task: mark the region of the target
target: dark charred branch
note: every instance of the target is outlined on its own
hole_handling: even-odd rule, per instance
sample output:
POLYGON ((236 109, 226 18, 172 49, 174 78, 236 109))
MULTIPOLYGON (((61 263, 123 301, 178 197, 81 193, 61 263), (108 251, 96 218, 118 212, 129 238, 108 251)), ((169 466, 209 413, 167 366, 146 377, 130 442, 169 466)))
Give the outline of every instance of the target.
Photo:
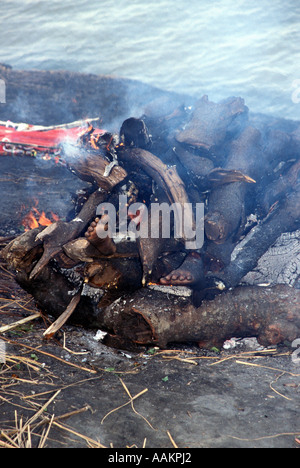
POLYGON ((143 120, 131 117, 131 118, 125 120, 122 125, 120 131, 120 142, 124 143, 125 146, 133 146, 146 149, 151 145, 151 141, 148 130, 143 120))
POLYGON ((183 204, 189 202, 183 181, 179 177, 175 167, 170 168, 162 162, 159 158, 148 151, 138 148, 131 148, 120 146, 118 150, 118 158, 124 163, 125 167, 131 167, 139 166, 163 189, 171 203, 177 202, 183 204))
MULTIPOLYGON (((287 195, 285 199, 276 205, 266 218, 253 228, 240 245, 241 246, 234 260, 232 260, 228 266, 222 270, 218 276, 218 281, 221 280, 227 288, 237 286, 245 275, 250 271, 255 268, 259 259, 283 232, 292 232, 299 228, 300 224, 300 185, 298 183, 293 192, 287 195)), ((213 287, 211 282, 209 287, 213 287)))
POLYGON ((207 192, 219 186, 230 183, 242 181, 243 182, 254 183, 255 181, 250 178, 245 174, 237 170, 228 170, 218 167, 214 167, 214 164, 211 159, 198 156, 185 149, 182 146, 178 145, 173 149, 174 155, 178 160, 176 164, 178 172, 180 176, 186 184, 188 193, 195 187, 201 192, 207 192))
MULTIPOLYGON (((16 274, 16 278, 23 288, 33 295, 38 305, 47 313, 65 319, 71 306, 72 315, 68 319, 69 323, 109 331, 107 344, 129 349, 140 346, 155 345, 164 348, 168 343, 181 342, 196 342, 202 347, 221 346, 225 340, 233 336, 238 337, 256 336, 262 345, 267 346, 294 340, 300 333, 300 291, 289 286, 279 285, 272 287, 238 287, 231 291, 226 292, 210 301, 204 301, 198 308, 193 305, 190 297, 186 297, 182 294, 176 295, 154 290, 155 286, 136 290, 136 278, 142 274, 140 263, 135 259, 121 261, 117 258, 115 265, 108 260, 87 264, 84 270, 80 267, 71 271, 68 276, 51 265, 45 266, 38 277, 31 280, 26 269, 25 257, 16 274), (88 285, 94 294, 84 292, 84 284, 88 285), (73 274, 82 279, 74 283, 73 274), (121 292, 116 286, 125 288, 121 292), (78 291, 82 292, 79 300, 78 291)), ((27 254, 27 261, 34 261, 39 252, 33 250, 27 254)))
POLYGON ((103 151, 98 150, 92 151, 87 151, 83 148, 79 147, 74 147, 73 150, 72 159, 69 164, 73 172, 82 180, 96 184, 101 189, 109 192, 110 191, 127 177, 127 173, 124 169, 117 165, 111 168, 110 167, 111 161, 107 160, 103 151))
POLYGON ((244 182, 235 182, 218 187, 210 193, 208 204, 208 209, 205 221, 205 232, 208 239, 218 243, 222 243, 228 240, 232 236, 237 234, 238 230, 243 228, 246 218, 246 210, 252 208, 255 193, 252 184, 244 184, 247 182, 253 182, 261 178, 264 162, 262 157, 261 140, 260 132, 251 127, 247 127, 239 137, 232 142, 228 158, 224 168, 229 171, 234 170, 240 171, 248 176, 248 181, 246 177, 244 182), (253 202, 249 207, 249 200, 253 202))
POLYGON ((106 199, 107 194, 100 190, 96 190, 89 198, 82 208, 78 216, 69 222, 58 221, 45 228, 38 228, 30 231, 24 235, 19 237, 6 247, 16 269, 18 268, 18 262, 23 262, 25 257, 29 269, 29 265, 26 254, 35 248, 42 249, 43 253, 40 259, 35 265, 31 264, 31 271, 30 275, 33 279, 49 262, 53 258, 62 251, 63 245, 79 236, 81 232, 85 229, 92 218, 95 215, 97 206, 106 199))
POLYGON ((206 95, 196 103, 195 108, 190 121, 186 126, 184 130, 179 132, 176 136, 178 142, 209 151, 223 143, 231 132, 238 129, 240 125, 247 117, 248 110, 244 103, 243 99, 233 97, 216 104, 209 101, 206 95))
POLYGON ((208 211, 205 217, 205 234, 208 239, 216 243, 223 243, 233 236, 238 234, 238 230, 244 225, 246 219, 245 206, 244 202, 246 193, 246 184, 234 182, 236 183, 229 184, 219 187, 212 192, 209 198, 208 207, 208 211))
POLYGON ((258 203, 259 207, 262 211, 262 216, 266 216, 271 207, 276 203, 277 203, 289 193, 293 190, 299 178, 300 174, 300 158, 284 173, 280 174, 278 178, 268 185, 266 189, 262 190, 262 200, 258 199, 258 203))

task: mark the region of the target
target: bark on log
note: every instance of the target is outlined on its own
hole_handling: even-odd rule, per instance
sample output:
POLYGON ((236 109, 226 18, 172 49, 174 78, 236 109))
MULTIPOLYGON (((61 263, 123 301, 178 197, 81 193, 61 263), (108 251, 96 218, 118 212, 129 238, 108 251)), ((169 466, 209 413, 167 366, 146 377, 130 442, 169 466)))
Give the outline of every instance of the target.
POLYGON ((165 346, 171 342, 198 342, 201 347, 221 346, 226 339, 233 337, 245 337, 256 336, 261 344, 265 346, 278 344, 286 340, 291 342, 300 335, 300 291, 283 285, 278 285, 271 288, 255 287, 240 287, 216 297, 213 301, 204 301, 200 308, 195 308, 189 300, 149 289, 136 292, 123 300, 121 305, 117 302, 106 308, 102 316, 104 326, 119 338, 120 343, 165 346))
MULTIPOLYGON (((240 248, 234 260, 218 274, 218 281, 221 280, 227 288, 237 286, 246 274, 256 267, 258 261, 261 257, 283 232, 292 232, 300 228, 300 184, 298 183, 293 192, 287 195, 285 199, 276 205, 274 209, 269 214, 262 222, 253 228, 240 245, 240 248)), ((213 287, 208 278, 209 288, 213 287)))
MULTIPOLYGON (((247 204, 246 195, 249 191, 249 185, 241 182, 235 182, 230 184, 218 187, 210 194, 208 202, 208 211, 205 218, 205 232, 208 239, 218 243, 223 243, 236 233, 245 224, 247 204)), ((247 127, 240 136, 240 137, 232 142, 228 159, 224 167, 227 170, 236 170, 241 171, 251 177, 253 180, 249 179, 249 181, 255 181, 263 175, 262 166, 264 165, 260 143, 260 132, 252 127, 247 127)), ((253 193, 249 197, 253 198, 253 193)))
POLYGON ((300 159, 294 163, 287 171, 282 174, 280 174, 278 178, 268 185, 266 189, 263 190, 262 199, 257 203, 259 203, 264 215, 266 216, 270 208, 277 202, 293 189, 297 183, 298 178, 300 173, 300 159))
POLYGON ((82 293, 79 303, 68 322, 89 327, 103 329, 109 332, 107 344, 130 349, 142 345, 156 345, 163 347, 172 342, 198 342, 202 347, 221 346, 224 341, 233 336, 240 337, 257 336, 260 343, 266 346, 293 340, 300 335, 300 290, 282 285, 271 287, 237 287, 218 296, 211 301, 203 301, 200 308, 194 307, 190 296, 185 297, 180 289, 154 286, 136 289, 141 280, 142 272, 138 258, 109 259, 86 264, 85 269, 70 269, 68 274, 49 265, 45 266, 38 276, 32 279, 29 278, 30 271, 37 258, 42 254, 42 244, 36 244, 37 229, 24 234, 10 244, 10 248, 3 249, 2 255, 11 268, 15 266, 17 270, 16 277, 21 286, 33 295, 39 306, 47 312, 56 317, 60 316, 68 306, 71 298, 83 284, 83 278, 86 277, 89 286, 99 288, 94 290, 96 299, 82 293), (29 240, 34 247, 30 251, 26 250, 29 240), (179 295, 168 294, 175 290, 179 295), (73 274, 76 279, 74 283, 73 274))
POLYGON ((67 160, 71 168, 76 175, 83 180, 96 184, 101 189, 109 192, 118 184, 124 180, 127 176, 126 170, 118 165, 113 167, 110 171, 108 176, 105 175, 110 162, 105 157, 104 152, 100 150, 94 151, 86 151, 84 147, 77 147, 75 146, 68 150, 67 160))
MULTIPOLYGON (((118 157, 125 165, 125 167, 141 167, 157 184, 170 204, 175 206, 180 206, 182 211, 179 216, 184 213, 191 222, 191 227, 194 233, 196 227, 192 207, 183 182, 179 176, 175 166, 170 168, 162 162, 159 158, 148 151, 140 148, 133 148, 120 145, 118 152, 118 157), (187 214, 187 209, 190 212, 187 214)), ((155 239, 150 235, 140 239, 138 243, 141 261, 143 266, 143 284, 145 284, 148 278, 151 273, 156 260, 163 248, 164 241, 159 233, 159 238, 155 239)), ((186 231, 183 229, 182 235, 184 240, 188 241, 193 240, 185 237, 186 231)), ((147 217, 148 229, 151 219, 147 217)), ((158 224, 155 228, 159 228, 158 224)))
POLYGON ((118 157, 125 165, 125 167, 134 167, 139 166, 163 189, 168 198, 170 203, 179 203, 182 205, 190 202, 183 182, 177 172, 175 167, 169 167, 162 162, 158 157, 146 150, 139 148, 133 148, 121 146, 118 149, 118 157))
POLYGON ((41 271, 49 262, 53 258, 62 251, 63 246, 80 235, 82 231, 86 229, 91 219, 95 216, 97 206, 106 199, 107 194, 101 190, 96 190, 89 198, 82 208, 78 215, 70 222, 66 222, 58 221, 45 228, 41 227, 29 231, 15 239, 4 248, 2 254, 11 265, 13 269, 23 268, 27 272, 31 270, 30 275, 31 279, 38 275, 41 271), (38 262, 33 262, 36 258, 37 254, 42 252, 38 262))
POLYGON ((207 96, 204 96, 196 105, 190 121, 186 126, 185 129, 177 134, 176 138, 178 142, 193 146, 210 152, 214 147, 218 146, 224 142, 227 136, 233 129, 234 124, 239 125, 238 119, 243 120, 247 118, 248 109, 244 104, 243 99, 233 97, 216 104, 209 101, 207 96))

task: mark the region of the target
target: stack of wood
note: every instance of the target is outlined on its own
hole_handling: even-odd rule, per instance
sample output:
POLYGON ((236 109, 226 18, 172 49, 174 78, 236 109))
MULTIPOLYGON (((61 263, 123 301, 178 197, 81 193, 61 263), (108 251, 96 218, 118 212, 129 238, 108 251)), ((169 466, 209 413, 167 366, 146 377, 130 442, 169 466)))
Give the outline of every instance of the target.
POLYGON ((146 109, 142 117, 125 119, 118 135, 107 133, 98 138, 90 132, 79 142, 74 155, 65 154, 72 170, 95 189, 74 219, 69 222, 59 221, 45 228, 38 228, 25 233, 9 243, 2 253, 9 267, 15 271, 17 281, 34 296, 40 306, 59 320, 44 334, 51 337, 70 316, 73 322, 106 330, 108 344, 125 348, 153 344, 164 346, 171 342, 194 341, 203 346, 219 345, 232 336, 255 336, 265 345, 291 341, 300 336, 300 291, 297 287, 300 273, 300 257, 296 257, 294 274, 289 285, 241 286, 243 278, 256 267, 259 260, 283 233, 296 232, 300 227, 300 124, 291 123, 286 132, 282 121, 258 116, 252 117, 241 98, 230 98, 215 104, 205 96, 190 109, 181 106, 159 113, 159 107, 146 109), (205 203, 204 246, 198 252, 199 281, 190 285, 162 285, 159 280, 180 267, 189 253, 185 249, 184 239, 140 238, 133 242, 126 239, 99 241, 94 234, 98 220, 94 221, 98 205, 106 200, 117 207, 119 194, 126 193, 130 204, 139 201, 149 205, 153 200, 183 205, 205 203))

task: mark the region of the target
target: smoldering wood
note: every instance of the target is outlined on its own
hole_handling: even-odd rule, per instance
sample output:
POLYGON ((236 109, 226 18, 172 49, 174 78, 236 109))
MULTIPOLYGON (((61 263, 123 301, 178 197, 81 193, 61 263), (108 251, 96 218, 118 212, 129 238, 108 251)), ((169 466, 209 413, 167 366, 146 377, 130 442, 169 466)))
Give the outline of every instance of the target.
POLYGON ((262 211, 264 216, 266 216, 271 207, 294 188, 297 183, 299 177, 300 171, 300 159, 293 163, 289 169, 280 174, 278 178, 271 182, 262 192, 261 197, 258 201, 259 206, 262 211))
POLYGON ((75 295, 74 295, 66 309, 50 327, 43 333, 44 338, 48 339, 53 337, 59 330, 70 317, 75 310, 77 306, 79 303, 81 296, 81 291, 80 291, 75 295))
POLYGON ((216 187, 229 183, 242 181, 249 183, 254 183, 255 181, 245 174, 240 171, 232 169, 230 171, 223 168, 216 167, 211 159, 197 155, 177 144, 173 149, 174 154, 177 159, 176 164, 178 173, 183 180, 187 187, 187 192, 190 193, 191 187, 191 183, 201 192, 205 192, 210 191, 216 187))
POLYGON ((97 206, 106 199, 107 195, 103 190, 96 190, 89 198, 80 211, 78 216, 69 222, 58 221, 52 224, 38 233, 34 241, 43 243, 43 254, 31 272, 30 276, 33 278, 40 273, 40 272, 49 262, 54 257, 61 252, 63 245, 77 237, 87 226, 93 216, 95 216, 97 206))
MULTIPOLYGON (((267 217, 261 221, 258 225, 254 227, 242 242, 234 260, 231 261, 218 275, 218 280, 221 280, 227 288, 232 287, 236 287, 240 282, 244 276, 256 266, 259 259, 277 239, 281 233, 292 232, 300 228, 300 185, 299 183, 294 187, 292 192, 287 194, 284 200, 277 204, 267 217)), ((212 288, 212 283, 210 283, 210 288, 212 288)))
POLYGON ((120 141, 126 146, 133 146, 145 149, 149 147, 151 143, 151 139, 147 128, 145 122, 141 119, 131 117, 131 118, 125 120, 122 125, 120 129, 120 141))
POLYGON ((179 176, 175 167, 169 167, 163 163, 157 156, 146 150, 139 148, 131 148, 120 146, 118 149, 118 159, 125 164, 125 168, 129 166, 136 167, 134 166, 139 166, 163 189, 171 204, 175 203, 184 204, 189 203, 189 199, 183 182, 179 176))
MULTIPOLYGON (((91 198, 90 203, 76 217, 84 220, 83 224, 73 220, 65 225, 59 223, 46 230, 39 228, 15 239, 3 253, 8 265, 16 271, 16 277, 22 286, 29 291, 44 310, 56 317, 64 313, 73 297, 83 288, 79 303, 69 319, 74 323, 98 328, 107 327, 110 339, 121 346, 134 346, 152 344, 163 346, 172 341, 196 341, 208 346, 221 342, 234 334, 238 336, 258 336, 263 344, 272 344, 299 336, 299 296, 297 290, 284 287, 242 289, 238 287, 241 267, 242 274, 252 267, 263 250, 280 234, 280 230, 296 229, 299 224, 292 209, 300 197, 294 186, 289 188, 290 212, 285 215, 286 207, 280 202, 264 221, 268 240, 263 240, 262 229, 251 248, 261 244, 261 250, 254 252, 248 262, 249 252, 230 263, 231 270, 222 270, 217 281, 236 285, 232 291, 228 291, 210 301, 202 301, 201 307, 195 307, 191 297, 177 296, 141 287, 143 270, 140 260, 141 251, 136 248, 119 251, 111 258, 105 258, 82 237, 86 228, 94 217, 96 207, 111 188, 110 182, 103 177, 105 169, 110 162, 110 156, 105 150, 104 154, 82 151, 77 161, 73 158, 74 170, 78 176, 101 187, 91 198), (46 260, 37 274, 31 275, 46 251, 46 260), (271 309, 283 311, 271 317, 271 309)), ((252 139, 238 140, 248 122, 248 111, 241 99, 233 98, 218 104, 211 103, 204 97, 197 105, 191 120, 187 122, 188 114, 172 104, 169 116, 165 113, 156 127, 158 135, 161 124, 162 133, 151 148, 163 148, 159 156, 166 162, 171 153, 168 149, 176 136, 178 148, 188 151, 180 161, 196 174, 195 181, 208 181, 208 174, 212 177, 210 190, 222 183, 224 189, 232 180, 224 182, 230 171, 238 171, 245 176, 256 178, 248 170, 250 161, 259 162, 262 155, 270 169, 267 180, 277 180, 274 169, 284 160, 284 165, 299 154, 299 141, 296 126, 289 123, 281 134, 273 123, 261 125, 267 134, 264 148, 258 137, 256 148, 261 151, 255 153, 246 146, 252 139), (166 123, 177 121, 178 131, 166 123), (206 173, 205 164, 212 168, 206 173), (192 153, 195 158, 188 159, 192 153), (196 166, 201 161, 202 167, 196 166)), ((102 108, 107 120, 114 119, 117 107, 120 124, 128 114, 128 86, 120 100, 111 99, 111 90, 107 93, 105 106, 101 93, 94 99, 100 77, 90 77, 91 90, 84 86, 85 77, 78 74, 17 72, 0 66, 1 77, 7 81, 8 99, 6 108, 1 109, 1 117, 19 121, 18 100, 25 102, 21 119, 31 123, 47 124, 76 120, 102 108), (63 101, 52 95, 53 88, 58 84, 62 87, 62 82, 68 90, 63 101), (45 110, 41 110, 41 100, 50 104, 45 110)), ((168 173, 168 167, 148 150, 130 147, 118 149, 121 165, 114 167, 110 173, 115 179, 112 186, 127 179, 130 170, 146 172, 147 185, 154 179, 172 202, 189 200, 190 193, 181 173, 168 173)), ((185 252, 175 249, 158 256, 155 268, 156 279, 181 264, 185 252)), ((221 247, 233 249, 237 239, 229 238, 221 247)), ((149 251, 148 260, 159 255, 152 246, 149 251)), ((145 137, 142 143, 133 138, 131 143, 146 145, 145 137)), ((287 192, 280 190, 275 195, 280 197, 287 192)), ((255 118, 251 118, 251 126, 255 127, 255 118)), ((114 89, 121 83, 114 82, 114 89)))
POLYGON ((204 301, 200 308, 195 308, 189 299, 170 295, 166 298, 166 294, 148 289, 136 292, 132 295, 124 298, 121 302, 117 301, 105 309, 102 314, 103 326, 119 339, 120 343, 165 346, 171 342, 197 342, 201 347, 221 346, 225 340, 233 336, 245 337, 255 335, 263 346, 274 345, 286 340, 291 342, 299 335, 300 327, 300 291, 283 285, 279 285, 272 288, 252 287, 239 287, 232 291, 227 292, 217 297, 212 301, 204 301))
POLYGON ((262 174, 264 174, 263 167, 265 163, 262 153, 260 132, 255 128, 248 126, 237 139, 233 140, 230 146, 228 158, 224 166, 225 170, 236 170, 241 171, 247 175, 250 179, 243 182, 236 182, 218 187, 210 193, 208 201, 208 210, 205 219, 205 228, 206 236, 211 240, 218 243, 223 243, 233 236, 243 227, 246 221, 247 209, 253 209, 253 204, 249 206, 249 200, 255 199, 255 194, 252 183, 255 182, 259 183, 262 174), (246 183, 250 181, 250 185, 246 183))
POLYGON ((176 136, 176 140, 181 143, 209 151, 211 151, 216 147, 220 146, 226 139, 228 133, 236 131, 248 116, 248 110, 244 103, 243 99, 234 97, 224 100, 217 104, 209 101, 207 96, 203 96, 196 104, 190 121, 183 130, 178 132, 176 136))
MULTIPOLYGON (((196 342, 202 347, 221 346, 224 341, 233 336, 243 337, 256 336, 261 344, 265 346, 277 344, 286 341, 292 342, 300 333, 300 291, 285 285, 279 285, 272 287, 237 287, 231 291, 226 292, 210 301, 203 301, 200 308, 194 307, 190 295, 184 296, 182 292, 177 295, 165 293, 153 286, 135 290, 134 277, 134 270, 131 266, 131 275, 123 274, 124 291, 119 291, 114 288, 109 278, 110 288, 97 298, 87 294, 81 294, 79 303, 69 318, 70 323, 108 331, 107 343, 124 349, 133 349, 139 346, 154 345, 165 348, 169 343, 180 342, 196 342), (130 280, 133 291, 129 293, 130 280)), ((95 286, 105 288, 104 279, 120 270, 119 259, 115 264, 115 272, 112 264, 88 263, 84 273, 80 267, 77 271, 77 283, 58 269, 48 264, 35 279, 30 280, 23 262, 16 273, 17 280, 27 291, 34 295, 36 301, 43 310, 55 317, 63 315, 71 302, 72 307, 79 298, 78 291, 83 285, 82 278, 89 275, 91 289, 95 286)), ((132 260, 137 272, 142 273, 138 258, 132 260)), ((26 238, 34 237, 34 233, 24 233, 23 245, 26 238)), ((35 256, 32 251, 27 253, 27 259, 31 259, 35 256)), ((123 273, 128 267, 128 260, 125 260, 123 273)), ((6 260, 10 257, 6 248, 6 260)))
POLYGON ((92 151, 88 151, 83 147, 74 146, 68 152, 69 165, 72 171, 80 178, 85 181, 93 183, 103 190, 109 192, 117 185, 126 179, 127 175, 126 171, 118 165, 115 166, 110 170, 108 175, 106 175, 106 170, 111 162, 108 158, 108 153, 102 150, 92 151))

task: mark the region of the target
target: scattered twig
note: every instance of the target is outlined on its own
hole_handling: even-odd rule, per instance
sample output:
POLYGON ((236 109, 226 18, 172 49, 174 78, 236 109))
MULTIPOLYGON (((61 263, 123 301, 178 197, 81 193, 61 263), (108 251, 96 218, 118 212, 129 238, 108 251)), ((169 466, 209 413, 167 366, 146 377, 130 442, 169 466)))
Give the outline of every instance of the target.
POLYGON ((275 393, 284 398, 288 400, 292 401, 292 399, 282 394, 273 387, 273 383, 277 382, 281 376, 282 376, 286 373, 283 371, 275 380, 270 383, 270 387, 275 393))
POLYGON ((41 315, 38 311, 37 313, 15 322, 11 324, 0 327, 0 333, 3 333, 13 329, 28 322, 29 322, 41 317, 41 315))
POLYGON ((133 401, 148 391, 148 389, 147 388, 137 394, 138 395, 132 396, 130 393, 127 387, 124 382, 120 379, 122 385, 130 399, 129 401, 110 411, 102 418, 101 423, 102 425, 104 421, 110 414, 111 414, 126 406, 130 404, 131 405, 134 412, 145 420, 146 423, 154 430, 155 430, 152 425, 148 422, 146 418, 144 418, 141 414, 136 411, 133 405, 133 401))
POLYGON ((43 334, 43 336, 47 339, 48 339, 54 336, 57 332, 65 323, 75 310, 80 300, 81 296, 81 291, 75 295, 71 300, 68 306, 65 310, 57 319, 43 334))
POLYGON ((167 431, 167 435, 168 435, 172 444, 174 448, 178 448, 178 447, 171 435, 169 431, 167 431))
POLYGON ((299 377, 300 375, 300 374, 297 374, 287 371, 277 368, 269 367, 271 366, 266 366, 254 363, 252 363, 236 360, 235 362, 239 364, 241 364, 255 367, 259 367, 271 370, 278 372, 282 372, 284 374, 288 374, 294 377, 299 377))
POLYGON ((36 348, 26 345, 22 343, 5 338, 1 338, 8 342, 12 344, 21 346, 32 351, 42 354, 55 359, 68 365, 90 373, 96 374, 97 372, 96 370, 90 369, 83 367, 71 362, 69 362, 59 357, 36 348))
POLYGON ((92 439, 60 423, 56 421, 53 421, 53 425, 58 427, 59 428, 69 432, 74 435, 85 440, 91 447, 96 448, 107 448, 99 442, 92 439))
POLYGON ((229 435, 227 436, 229 437, 237 440, 244 441, 250 441, 248 442, 263 440, 263 439, 267 439, 276 438, 284 436, 298 436, 300 433, 300 431, 296 432, 291 432, 272 434, 274 435, 263 436, 256 438, 240 438, 235 436, 229 435))

